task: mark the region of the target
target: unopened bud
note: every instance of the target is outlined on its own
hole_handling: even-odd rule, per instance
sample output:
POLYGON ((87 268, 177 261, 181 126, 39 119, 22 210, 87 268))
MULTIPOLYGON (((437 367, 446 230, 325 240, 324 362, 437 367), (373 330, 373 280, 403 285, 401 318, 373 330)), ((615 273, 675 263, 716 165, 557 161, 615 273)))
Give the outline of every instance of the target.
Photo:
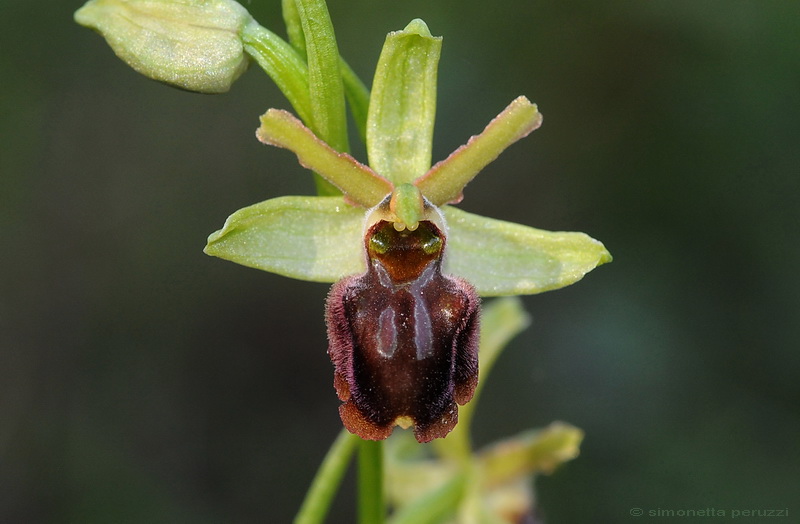
POLYGON ((246 9, 233 0, 91 0, 75 13, 75 20, 80 24, 98 31, 107 41, 116 54, 136 71, 150 78, 188 90, 205 93, 224 93, 248 66, 248 57, 244 52, 239 32, 253 19, 246 9))

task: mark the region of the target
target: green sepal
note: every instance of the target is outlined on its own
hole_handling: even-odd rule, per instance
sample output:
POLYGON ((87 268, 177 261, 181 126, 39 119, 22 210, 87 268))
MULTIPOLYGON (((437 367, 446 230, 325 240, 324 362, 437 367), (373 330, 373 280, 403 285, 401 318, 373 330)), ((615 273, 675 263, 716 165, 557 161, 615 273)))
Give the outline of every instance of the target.
POLYGON ((426 173, 413 182, 434 205, 441 205, 461 201, 463 188, 487 165, 494 160, 508 147, 518 140, 526 136, 541 125, 542 117, 536 106, 522 95, 509 104, 498 116, 493 119, 479 135, 471 137, 467 143, 459 148, 444 160, 438 163, 426 173))
POLYGON ((574 283, 597 266, 611 261, 612 257, 602 243, 581 232, 552 232, 468 213, 451 206, 444 206, 442 210, 446 219, 448 229, 445 270, 469 281, 481 296, 494 296, 534 294, 560 288, 574 283))
POLYGON ((436 524, 447 521, 446 519, 454 514, 463 495, 468 479, 466 474, 456 473, 448 480, 432 488, 407 504, 400 507, 392 514, 389 524, 436 524))
POLYGON ((316 172, 347 195, 351 201, 365 207, 372 207, 384 199, 393 189, 392 184, 366 166, 360 163, 347 153, 337 152, 320 139, 289 112, 270 108, 261 118, 261 124, 256 133, 259 140, 267 144, 288 149, 296 154, 301 165, 316 172))
POLYGON ((364 210, 347 204, 342 197, 314 197, 286 196, 269 200, 238 210, 228 218, 222 229, 210 235, 204 253, 247 266, 302 280, 322 282, 334 282, 349 274, 362 273, 366 268, 363 251, 363 232, 364 210))
MULTIPOLYGON (((298 279, 322 282, 334 282, 348 275, 363 273, 365 269, 363 250, 363 232, 364 210, 347 204, 342 197, 310 197, 288 196, 270 200, 241 209, 229 217, 222 229, 209 237, 205 252, 240 264, 298 279)), ((445 272, 467 279, 481 296, 533 294, 560 288, 576 282, 597 265, 611 261, 611 256, 601 243, 582 233, 572 232, 552 232, 479 216, 446 205, 443 210, 448 229, 445 272)))
POLYGON ((370 166, 378 172, 396 184, 412 181, 426 172, 430 167, 433 130, 436 104, 436 77, 442 42, 441 37, 432 37, 423 20, 415 19, 404 30, 390 33, 387 37, 375 73, 367 120, 367 152, 370 166))
POLYGON ((228 91, 233 82, 245 71, 249 62, 239 34, 253 19, 246 9, 233 0, 186 0, 179 2, 171 0, 90 0, 74 14, 77 23, 95 30, 103 36, 119 58, 138 72, 152 79, 184 89, 204 93, 220 93, 228 91))

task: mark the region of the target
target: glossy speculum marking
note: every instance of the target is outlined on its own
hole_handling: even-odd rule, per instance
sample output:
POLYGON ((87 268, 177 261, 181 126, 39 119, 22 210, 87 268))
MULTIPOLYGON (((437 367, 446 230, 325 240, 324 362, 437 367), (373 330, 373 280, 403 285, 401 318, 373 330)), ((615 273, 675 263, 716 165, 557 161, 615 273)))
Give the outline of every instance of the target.
POLYGON ((453 429, 458 419, 457 404, 466 404, 474 393, 478 375, 479 300, 472 286, 462 279, 442 274, 442 263, 446 241, 442 231, 433 221, 423 220, 414 230, 406 229, 399 231, 391 221, 379 220, 367 229, 364 241, 368 264, 365 274, 345 278, 334 285, 329 295, 326 312, 329 340, 329 354, 335 368, 334 386, 342 403, 340 414, 346 428, 365 439, 378 440, 390 436, 394 426, 409 427, 413 425, 416 438, 420 443, 443 437, 453 429))

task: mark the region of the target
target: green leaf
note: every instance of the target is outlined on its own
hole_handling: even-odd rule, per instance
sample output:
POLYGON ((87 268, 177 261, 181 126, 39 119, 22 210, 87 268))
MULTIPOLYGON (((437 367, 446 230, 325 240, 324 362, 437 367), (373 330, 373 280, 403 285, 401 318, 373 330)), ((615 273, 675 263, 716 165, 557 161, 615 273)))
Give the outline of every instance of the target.
POLYGON ((91 0, 75 13, 75 21, 102 34, 117 56, 138 72, 150 78, 191 91, 206 93, 220 93, 228 91, 233 82, 246 70, 248 62, 238 33, 253 20, 246 9, 233 0, 185 0, 180 2, 167 0, 91 0))
POLYGON ((473 398, 477 397, 482 388, 482 383, 487 378, 494 364, 502 351, 510 341, 530 325, 530 317, 522 305, 522 300, 517 297, 505 297, 491 301, 482 311, 481 319, 480 352, 481 359, 480 380, 473 398))
POLYGON ((259 140, 267 144, 288 149, 295 153, 303 166, 318 173, 347 195, 350 200, 365 207, 371 207, 377 204, 392 191, 393 187, 387 180, 379 176, 368 167, 358 162, 348 154, 337 152, 314 135, 314 133, 288 112, 271 108, 261 118, 261 125, 256 133, 259 140))
POLYGON ((437 206, 460 201, 463 188, 487 165, 498 157, 505 149, 518 140, 526 136, 541 125, 542 117, 538 111, 537 106, 524 97, 518 97, 487 125, 483 132, 470 138, 466 145, 460 147, 444 160, 438 163, 426 173, 414 182, 428 199, 437 206))
POLYGON ((436 82, 438 62, 441 50, 441 37, 432 37, 424 22, 418 19, 411 22, 404 30, 390 33, 387 37, 375 72, 367 122, 367 150, 370 167, 396 184, 412 181, 426 172, 430 167, 433 130, 436 104, 436 82))
POLYGON ((239 210, 229 217, 222 229, 209 236, 205 253, 251 267, 298 279, 322 282, 334 282, 347 275, 363 272, 366 268, 363 251, 363 230, 364 210, 347 205, 341 197, 310 197, 288 196, 265 201, 239 210))
POLYGON ((611 256, 602 243, 583 233, 575 232, 551 232, 471 214, 450 206, 446 206, 442 209, 447 222, 448 232, 446 270, 469 281, 481 296, 491 296, 533 294, 560 288, 574 283, 597 266, 611 261, 611 256))

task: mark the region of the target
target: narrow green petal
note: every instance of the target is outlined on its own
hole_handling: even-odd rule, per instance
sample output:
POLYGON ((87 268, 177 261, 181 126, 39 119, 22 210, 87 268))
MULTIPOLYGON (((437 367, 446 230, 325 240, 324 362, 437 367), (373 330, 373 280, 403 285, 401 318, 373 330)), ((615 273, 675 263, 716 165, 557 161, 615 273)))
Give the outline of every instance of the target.
POLYGON ((289 101, 296 112, 305 121, 310 121, 313 113, 309 92, 308 77, 308 69, 304 58, 294 47, 272 32, 253 21, 245 27, 241 34, 244 44, 244 49, 270 77, 289 101))
POLYGON ((446 271, 469 280, 481 296, 491 296, 533 294, 560 288, 574 283, 597 266, 611 261, 611 256, 602 243, 583 233, 575 232, 551 232, 471 214, 450 206, 442 207, 447 223, 448 230, 446 271))
POLYGON ((375 72, 367 122, 367 149, 370 167, 396 184, 412 181, 430 169, 433 129, 435 117, 437 68, 441 49, 441 37, 432 37, 424 22, 418 19, 411 22, 404 30, 390 33, 387 37, 375 72))
POLYGON ((393 189, 390 183, 346 153, 339 153, 318 138, 294 116, 283 110, 270 109, 261 118, 261 125, 256 133, 258 139, 267 144, 288 149, 295 153, 303 166, 316 172, 341 190, 354 202, 365 207, 371 207, 378 204, 393 189))
POLYGON ((460 147, 444 160, 438 163, 423 176, 414 181, 428 200, 437 205, 458 202, 461 198, 463 188, 487 165, 497 158, 504 150, 518 140, 526 136, 541 125, 542 117, 536 106, 523 96, 516 99, 488 124, 482 133, 470 138, 466 145, 460 147))
POLYGON ((209 236, 205 253, 251 267, 298 279, 322 282, 334 282, 347 275, 361 273, 366 269, 362 245, 364 210, 347 205, 341 197, 311 197, 287 196, 269 200, 238 210, 228 218, 222 229, 209 236))

